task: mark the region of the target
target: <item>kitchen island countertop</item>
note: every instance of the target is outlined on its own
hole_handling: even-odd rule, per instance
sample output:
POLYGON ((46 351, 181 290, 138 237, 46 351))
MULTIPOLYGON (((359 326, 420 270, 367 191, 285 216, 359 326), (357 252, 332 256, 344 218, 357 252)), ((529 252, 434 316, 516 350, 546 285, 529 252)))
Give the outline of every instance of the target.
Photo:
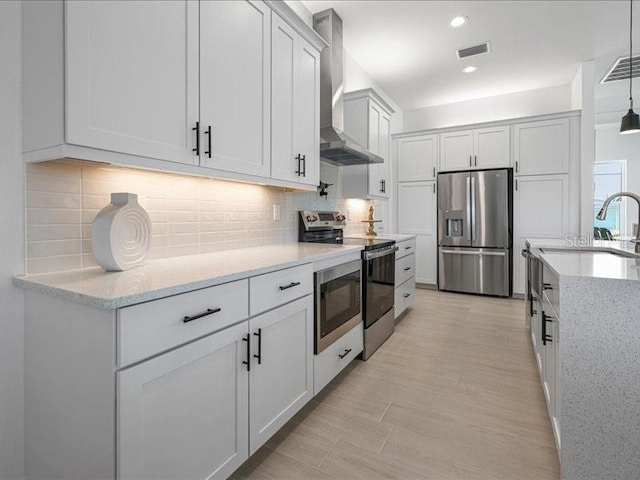
POLYGON ((152 260, 143 266, 123 272, 106 272, 99 267, 53 273, 21 276, 13 278, 13 284, 21 288, 83 304, 106 309, 114 309, 250 277, 286 268, 328 259, 361 251, 363 246, 351 246, 293 242, 280 244, 222 251, 211 253, 152 260))

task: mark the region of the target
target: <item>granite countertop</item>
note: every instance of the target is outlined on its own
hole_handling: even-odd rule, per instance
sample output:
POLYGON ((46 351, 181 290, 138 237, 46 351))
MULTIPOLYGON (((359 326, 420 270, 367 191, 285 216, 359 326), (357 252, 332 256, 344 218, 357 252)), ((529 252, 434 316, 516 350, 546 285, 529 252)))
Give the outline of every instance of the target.
POLYGON ((379 234, 375 236, 371 236, 364 234, 351 234, 345 235, 345 238, 361 238, 372 239, 393 240, 399 242, 416 238, 416 235, 404 234, 379 234))
POLYGON ((29 290, 100 308, 114 309, 258 275, 281 269, 322 260, 363 250, 363 246, 349 246, 313 243, 287 243, 283 244, 223 251, 213 253, 169 258, 149 261, 146 265, 124 272, 106 272, 99 267, 55 273, 20 276, 13 279, 13 285, 29 290))
POLYGON ((593 240, 589 243, 572 245, 563 240, 537 239, 527 239, 527 243, 534 252, 538 250, 540 259, 559 276, 621 280, 640 281, 640 255, 635 254, 635 246, 632 242, 624 241, 607 241, 593 240), (619 256, 614 253, 621 253, 628 256, 619 256), (628 255, 637 256, 633 258, 628 255))

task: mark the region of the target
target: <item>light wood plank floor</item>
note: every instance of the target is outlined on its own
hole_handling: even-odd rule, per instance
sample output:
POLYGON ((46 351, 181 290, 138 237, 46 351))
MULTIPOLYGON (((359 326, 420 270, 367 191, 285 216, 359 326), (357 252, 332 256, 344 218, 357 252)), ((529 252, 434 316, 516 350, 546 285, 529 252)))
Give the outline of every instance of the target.
POLYGON ((524 323, 524 301, 454 294, 418 289, 413 309, 398 322, 395 334, 366 362, 356 360, 233 475, 234 479, 436 479, 464 480, 487 479, 559 479, 559 465, 543 395, 524 323))

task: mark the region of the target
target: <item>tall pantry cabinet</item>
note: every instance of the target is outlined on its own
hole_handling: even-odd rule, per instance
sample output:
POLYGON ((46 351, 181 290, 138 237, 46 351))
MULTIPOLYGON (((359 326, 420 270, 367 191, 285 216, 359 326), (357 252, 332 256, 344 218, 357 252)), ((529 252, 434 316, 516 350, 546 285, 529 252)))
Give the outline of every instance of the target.
POLYGON ((514 232, 513 236, 514 254, 513 291, 517 294, 525 294, 525 260, 519 253, 525 246, 525 238, 540 238, 554 240, 566 240, 569 236, 579 233, 578 215, 579 203, 579 167, 580 119, 578 115, 572 115, 519 123, 513 126, 514 146, 514 232))
POLYGON ((426 134, 397 138, 395 144, 397 151, 397 211, 398 233, 416 235, 415 268, 415 282, 421 284, 437 284, 437 190, 436 179, 438 159, 438 134, 426 134))

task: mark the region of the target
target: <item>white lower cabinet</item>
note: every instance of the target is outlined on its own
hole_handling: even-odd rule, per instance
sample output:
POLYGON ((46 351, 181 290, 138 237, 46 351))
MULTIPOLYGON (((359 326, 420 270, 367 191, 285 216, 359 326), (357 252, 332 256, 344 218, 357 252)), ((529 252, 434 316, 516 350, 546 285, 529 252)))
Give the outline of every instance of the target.
POLYGON ((396 319, 408 308, 412 306, 415 296, 416 268, 417 268, 416 261, 417 239, 413 238, 397 242, 398 250, 396 254, 395 269, 394 313, 396 319))
POLYGON ((301 299, 249 320, 252 343, 250 354, 251 360, 251 370, 249 375, 250 407, 250 454, 252 454, 286 423, 294 414, 313 397, 313 297, 309 295, 301 299))
MULTIPOLYGON (((313 265, 306 264, 113 310, 89 307, 35 293, 27 293, 25 348, 26 421, 26 478, 80 480, 91 478, 129 480, 173 479, 206 480, 227 478, 314 396, 314 338, 313 265)), ((362 351, 362 328, 353 349, 354 354, 343 360, 345 365, 362 351)))
POLYGON ((359 324, 320 353, 314 357, 314 395, 318 394, 325 386, 357 356, 363 351, 363 322, 359 324))
POLYGON ((209 479, 226 478, 275 433, 313 397, 313 296, 308 296, 178 349, 117 373, 118 397, 118 477, 122 479, 157 479, 164 478, 209 479))
POLYGON ((249 457, 249 373, 242 363, 246 356, 246 339, 249 321, 244 322, 161 356, 117 373, 118 402, 117 411, 117 470, 119 479, 219 479, 226 478, 249 457))
POLYGON ((545 265, 543 271, 543 280, 545 287, 541 299, 536 301, 534 305, 535 314, 532 319, 531 328, 531 339, 545 399, 556 445, 557 451, 561 452, 561 388, 560 335, 559 296, 559 278, 545 265))

